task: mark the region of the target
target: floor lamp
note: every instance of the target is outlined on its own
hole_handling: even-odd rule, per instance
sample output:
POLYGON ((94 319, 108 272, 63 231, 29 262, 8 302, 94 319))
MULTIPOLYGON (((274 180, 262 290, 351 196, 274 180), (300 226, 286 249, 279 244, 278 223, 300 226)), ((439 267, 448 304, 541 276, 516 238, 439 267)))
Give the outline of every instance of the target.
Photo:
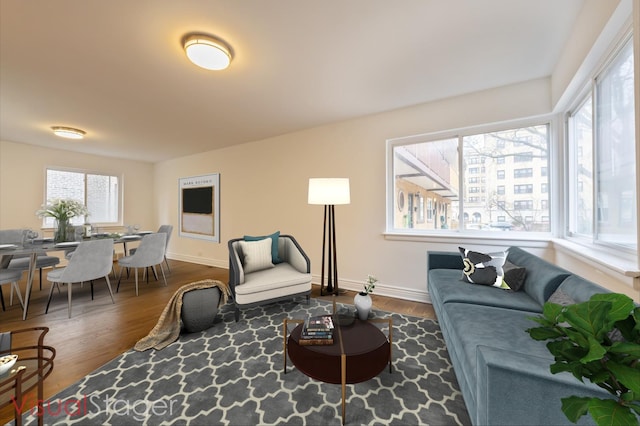
POLYGON ((324 217, 323 240, 321 284, 321 295, 330 294, 338 294, 339 290, 338 281, 336 243, 335 222, 335 205, 350 204, 349 178, 309 178, 308 203, 316 205, 324 205, 324 217), (327 279, 326 294, 324 289, 325 275, 325 258, 327 261, 327 279))

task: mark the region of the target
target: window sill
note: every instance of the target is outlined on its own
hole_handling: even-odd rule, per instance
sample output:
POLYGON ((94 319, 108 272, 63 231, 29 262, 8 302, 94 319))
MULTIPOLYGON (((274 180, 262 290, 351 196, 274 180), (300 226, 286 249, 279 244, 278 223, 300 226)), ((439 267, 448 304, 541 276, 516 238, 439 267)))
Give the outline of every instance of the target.
POLYGON ((533 248, 547 248, 550 244, 550 236, 547 234, 542 235, 538 234, 516 234, 509 232, 488 232, 468 233, 462 234, 455 231, 440 231, 437 235, 432 233, 428 234, 396 232, 383 232, 384 240, 429 243, 451 244, 456 245, 472 244, 493 247, 507 248, 511 246, 515 246, 533 248))
POLYGON ((613 251, 609 249, 600 248, 592 246, 580 244, 566 239, 558 239, 551 239, 554 248, 563 253, 582 261, 588 261, 627 277, 636 278, 640 277, 640 270, 637 259, 634 259, 632 255, 613 251))

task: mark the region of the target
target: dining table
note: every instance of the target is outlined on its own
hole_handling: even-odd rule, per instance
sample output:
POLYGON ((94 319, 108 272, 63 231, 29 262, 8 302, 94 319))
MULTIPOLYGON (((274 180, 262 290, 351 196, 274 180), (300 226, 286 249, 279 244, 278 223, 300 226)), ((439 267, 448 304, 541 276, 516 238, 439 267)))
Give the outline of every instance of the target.
POLYGON ((111 234, 95 234, 90 237, 83 237, 81 241, 54 242, 52 238, 38 238, 10 244, 0 244, 0 268, 7 268, 13 256, 26 255, 30 258, 24 298, 23 320, 27 319, 29 303, 33 285, 33 280, 36 267, 37 256, 54 251, 72 251, 83 241, 88 241, 97 239, 112 238, 115 244, 122 243, 125 256, 128 252, 127 244, 136 241, 140 241, 144 235, 151 232, 143 231, 138 233, 129 235, 111 234))

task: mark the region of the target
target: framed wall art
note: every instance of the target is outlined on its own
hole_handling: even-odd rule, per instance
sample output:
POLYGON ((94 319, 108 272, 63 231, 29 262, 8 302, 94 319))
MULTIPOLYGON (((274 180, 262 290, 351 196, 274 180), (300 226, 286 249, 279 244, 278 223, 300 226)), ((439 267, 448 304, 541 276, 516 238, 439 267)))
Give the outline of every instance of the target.
POLYGON ((220 178, 219 173, 199 176, 187 177, 179 179, 179 236, 184 237, 207 240, 220 243, 219 230, 220 206, 219 198, 220 190, 220 178))

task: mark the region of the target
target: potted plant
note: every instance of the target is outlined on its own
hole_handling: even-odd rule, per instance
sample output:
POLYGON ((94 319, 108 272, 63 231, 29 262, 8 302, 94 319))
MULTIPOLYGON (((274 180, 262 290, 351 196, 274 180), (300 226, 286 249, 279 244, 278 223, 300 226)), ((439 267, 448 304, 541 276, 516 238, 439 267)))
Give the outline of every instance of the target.
POLYGON ((372 305, 372 301, 370 295, 373 291, 375 287, 375 283, 379 280, 372 275, 368 275, 364 287, 364 291, 359 292, 354 299, 354 304, 358 313, 358 315, 361 320, 365 320, 368 318, 372 305))
POLYGON ((54 225, 54 242, 60 242, 67 241, 67 230, 70 224, 70 220, 75 217, 88 215, 88 209, 79 201, 71 199, 53 199, 42 205, 40 210, 36 211, 37 216, 42 218, 46 217, 50 217, 54 218, 56 222, 54 225))
POLYGON ((585 378, 611 393, 612 398, 597 398, 577 396, 562 398, 562 410, 568 419, 574 423, 588 412, 598 425, 638 425, 638 417, 640 410, 640 307, 635 306, 632 299, 622 294, 608 293, 593 295, 588 301, 565 306, 547 302, 544 306, 542 316, 531 318, 542 326, 526 330, 532 338, 540 341, 549 340, 547 347, 554 357, 555 361, 549 368, 553 374, 565 371, 569 372, 582 382, 585 378))

